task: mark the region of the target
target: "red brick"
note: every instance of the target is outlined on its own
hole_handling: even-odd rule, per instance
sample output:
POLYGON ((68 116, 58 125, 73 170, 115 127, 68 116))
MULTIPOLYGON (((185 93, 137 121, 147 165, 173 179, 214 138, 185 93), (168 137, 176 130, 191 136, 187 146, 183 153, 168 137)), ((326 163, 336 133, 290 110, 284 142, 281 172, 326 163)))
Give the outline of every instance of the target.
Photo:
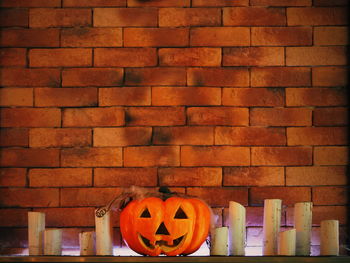
POLYGON ((255 7, 237 7, 232 8, 223 8, 223 26, 263 26, 272 25, 270 26, 286 25, 286 21, 285 10, 284 8, 277 8, 255 7))
POLYGON ((329 86, 346 86, 348 82, 347 71, 348 70, 344 67, 316 67, 312 68, 312 82, 314 86, 328 87, 329 86))
POLYGON ((184 126, 180 127, 155 127, 153 130, 153 144, 168 145, 213 145, 214 141, 214 131, 213 127, 195 127, 184 126))
POLYGON ((192 6, 197 7, 209 7, 216 6, 220 7, 225 6, 248 6, 249 4, 249 0, 192 0, 192 6))
POLYGON ((122 87, 120 88, 99 88, 99 106, 120 106, 125 105, 134 106, 151 105, 151 88, 147 87, 122 87))
POLYGON ((28 25, 28 9, 6 9, 4 8, 0 10, 0 26, 3 27, 27 27, 28 25))
POLYGON ((29 23, 30 27, 68 27, 87 26, 91 25, 91 11, 88 9, 61 8, 57 9, 49 8, 36 8, 34 9, 30 9, 29 18, 29 23))
POLYGON ((188 85, 193 86, 219 86, 240 87, 249 87, 249 74, 248 69, 242 68, 232 68, 226 67, 224 68, 189 68, 187 73, 188 85))
POLYGON ((221 186, 222 180, 222 172, 221 168, 215 168, 197 167, 195 168, 161 168, 158 170, 159 178, 159 184, 167 186, 221 186))
POLYGON ((343 125, 347 125, 348 123, 348 109, 346 108, 341 107, 337 107, 335 108, 316 108, 314 111, 314 117, 313 122, 315 126, 328 126, 343 125))
POLYGON ((61 45, 64 47, 115 47, 122 46, 122 28, 92 28, 84 27, 82 28, 74 28, 62 29, 61 34, 61 45))
POLYGON ((20 149, 6 148, 1 149, 2 158, 0 160, 0 166, 17 167, 51 167, 58 166, 59 162, 59 149, 36 149, 26 148, 20 149))
POLYGON ((154 7, 186 7, 190 6, 190 0, 171 0, 163 1, 159 0, 153 1, 149 1, 131 0, 127 0, 128 2, 128 7, 145 7, 149 6, 154 7))
POLYGON ((59 128, 35 128, 30 130, 29 137, 29 146, 32 147, 72 147, 91 146, 91 129, 59 128))
POLYGON ((227 188, 211 187, 209 188, 188 188, 187 193, 202 199, 208 203, 212 207, 228 207, 229 203, 228 200, 237 202, 243 205, 248 205, 248 189, 244 188, 227 188))
POLYGON ((245 47, 243 48, 223 48, 223 65, 226 66, 284 66, 284 47, 245 47))
POLYGON ((346 172, 346 166, 314 166, 310 167, 286 167, 286 184, 289 185, 345 185, 347 177, 346 172))
POLYGON ((230 106, 284 106, 284 100, 285 95, 284 89, 274 88, 224 88, 222 98, 222 104, 230 106))
POLYGON ((0 6, 3 7, 60 7, 61 5, 61 0, 15 0, 17 1, 9 0, 3 0, 0 2, 0 6))
POLYGON ((247 108, 222 107, 192 107, 187 109, 188 121, 189 125, 237 125, 244 126, 248 125, 249 117, 249 113, 247 108))
POLYGON ((255 46, 303 46, 312 44, 312 27, 254 27, 250 30, 252 30, 252 45, 255 46))
POLYGON ((0 91, 0 106, 6 106, 4 107, 15 106, 33 106, 33 89, 31 88, 1 88, 0 91))
POLYGON ((347 45, 348 43, 348 31, 347 27, 315 27, 314 30, 314 41, 315 45, 347 45))
POLYGON ((130 147, 124 148, 124 166, 129 167, 140 167, 161 166, 180 166, 180 147, 176 146, 143 146, 141 147, 130 147))
POLYGON ((159 50, 159 62, 161 66, 221 66, 221 48, 163 48, 159 50))
POLYGON ((11 188, 7 189, 4 188, 0 189, 0 194, 2 197, 0 200, 0 205, 3 207, 14 207, 12 206, 21 207, 54 207, 59 205, 59 189, 39 189, 17 188, 11 188))
POLYGON ((152 105, 159 106, 170 105, 174 106, 179 105, 221 105, 221 88, 199 87, 152 87, 152 105))
POLYGON ((153 66, 157 65, 157 53, 156 49, 152 48, 98 48, 94 50, 94 67, 108 67, 110 66, 115 67, 138 67, 153 66))
POLYGON ((7 47, 59 47, 59 29, 3 29, 1 32, 0 45, 7 47))
POLYGON ((140 86, 147 85, 186 85, 186 68, 158 67, 154 67, 152 68, 130 68, 125 70, 125 84, 128 85, 140 86))
POLYGON ((169 46, 184 46, 188 45, 189 39, 189 28, 124 28, 124 46, 129 47, 146 47, 169 46))
POLYGON ((346 93, 347 93, 346 89, 342 88, 286 88, 286 102, 287 106, 338 106, 347 105, 347 97, 346 93))
POLYGON ((93 19, 94 27, 130 27, 134 26, 141 27, 143 26, 148 27, 157 26, 158 22, 158 10, 154 8, 94 8, 94 15, 93 19))
POLYGON ((28 129, 24 128, 1 128, 0 131, 0 146, 2 147, 15 146, 22 146, 27 147, 29 144, 29 133, 28 129))
POLYGON ((252 165, 265 165, 269 166, 280 165, 312 165, 312 147, 251 147, 252 159, 252 165))
POLYGON ((28 216, 27 214, 29 211, 29 209, 15 209, 12 208, 8 209, 1 209, 0 212, 0 225, 3 227, 27 227, 28 225, 28 219, 27 221, 28 216))
POLYGON ((250 112, 250 124, 253 126, 312 126, 312 110, 305 108, 253 108, 250 112))
POLYGON ((157 186, 157 168, 95 168, 94 171, 94 186, 99 187, 113 186, 117 186, 126 187, 135 185, 140 186, 157 186))
POLYGON ((318 205, 346 205, 348 200, 347 195, 347 188, 343 187, 313 187, 312 190, 312 196, 313 204, 318 205))
POLYGON ((324 25, 328 26, 333 25, 343 25, 347 24, 347 10, 341 7, 332 7, 328 8, 322 7, 299 7, 301 8, 295 7, 297 8, 287 8, 287 18, 288 26, 292 26, 299 25, 304 26, 311 25, 315 26, 320 25, 324 25))
POLYGON ((331 1, 325 0, 315 0, 313 1, 314 6, 344 6, 348 5, 348 0, 335 0, 331 1))
POLYGON ((126 1, 128 0, 63 0, 63 7, 125 7, 126 5, 126 1))
POLYGON ((63 149, 61 152, 61 166, 66 167, 99 167, 122 166, 122 152, 121 148, 97 148, 79 148, 63 149))
POLYGON ((317 165, 347 165, 348 163, 348 147, 337 146, 331 147, 333 146, 329 147, 314 147, 314 164, 317 165))
POLYGON ((226 167, 223 171, 224 175, 223 180, 223 185, 226 186, 282 186, 285 184, 284 175, 284 167, 226 167))
POLYGON ((311 6, 312 4, 312 0, 251 0, 250 3, 253 6, 311 6))
POLYGON ((249 28, 243 27, 195 27, 191 28, 190 35, 190 45, 193 46, 250 46, 250 32, 249 28))
POLYGON ((27 62, 26 61, 26 49, 22 48, 2 48, 0 51, 0 66, 26 66, 27 62))
POLYGON ((221 10, 218 8, 160 8, 159 11, 159 27, 176 27, 197 26, 221 26, 221 10))
POLYGON ((263 204, 265 199, 281 199, 283 205, 287 205, 289 206, 293 205, 298 202, 306 202, 311 201, 311 189, 308 187, 252 187, 250 190, 250 205, 259 205, 263 204))
POLYGON ((152 133, 152 127, 123 127, 121 128, 94 128, 94 146, 103 146, 101 147, 110 146, 120 146, 141 145, 149 145, 151 141, 152 133))
POLYGON ((215 132, 215 145, 233 145, 242 146, 257 145, 261 146, 270 145, 286 145, 285 128, 276 128, 254 127, 216 127, 215 132))
POLYGON ((54 169, 31 169, 29 172, 29 187, 64 187, 85 186, 92 186, 92 170, 87 168, 56 168, 54 169))
POLYGON ((184 125, 186 121, 185 113, 185 109, 182 107, 131 107, 126 110, 126 125, 131 126, 167 126, 184 125))
POLYGON ((221 146, 187 146, 183 146, 181 150, 181 166, 245 166, 250 165, 250 152, 249 148, 245 147, 221 146))
POLYGON ((27 169, 23 168, 1 168, 0 173, 0 186, 3 187, 25 187, 27 183, 26 184, 26 179, 27 169))
POLYGON ((39 108, 2 108, 0 118, 1 127, 56 127, 60 126, 61 122, 61 112, 59 109, 39 108))
POLYGON ((254 87, 273 87, 294 86, 309 86, 311 83, 310 69, 305 67, 264 67, 260 68, 251 68, 251 85, 254 87))
POLYGON ((123 79, 123 69, 117 68, 74 68, 68 69, 63 70, 62 75, 62 85, 65 86, 121 86, 123 79))
POLYGON ((107 126, 121 126, 125 124, 124 115, 124 109, 117 107, 110 107, 106 108, 76 108, 64 109, 63 114, 63 127, 86 127, 107 126))
POLYGON ((342 127, 306 127, 302 128, 287 128, 288 145, 346 145, 348 141, 347 138, 347 129, 342 127))

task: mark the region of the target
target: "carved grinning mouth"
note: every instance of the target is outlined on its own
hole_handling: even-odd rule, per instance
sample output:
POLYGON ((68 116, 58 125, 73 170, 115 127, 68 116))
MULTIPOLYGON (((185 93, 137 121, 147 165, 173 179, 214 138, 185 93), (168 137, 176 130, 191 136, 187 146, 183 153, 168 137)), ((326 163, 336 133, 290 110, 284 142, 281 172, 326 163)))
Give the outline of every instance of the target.
POLYGON ((160 240, 155 242, 155 245, 151 244, 150 240, 146 238, 140 234, 138 234, 139 238, 148 248, 153 249, 157 246, 169 248, 174 248, 178 246, 183 240, 186 235, 181 236, 178 238, 173 240, 173 244, 172 245, 168 244, 168 242, 164 240, 160 240))

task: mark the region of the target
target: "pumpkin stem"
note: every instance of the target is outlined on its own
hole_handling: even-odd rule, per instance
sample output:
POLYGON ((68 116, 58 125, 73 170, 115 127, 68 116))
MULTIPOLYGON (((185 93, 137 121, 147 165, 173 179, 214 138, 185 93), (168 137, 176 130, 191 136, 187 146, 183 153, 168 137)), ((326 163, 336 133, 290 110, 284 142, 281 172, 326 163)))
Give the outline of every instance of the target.
POLYGON ((176 195, 176 192, 171 192, 169 188, 165 186, 161 186, 158 191, 162 194, 162 198, 164 201, 169 198, 173 196, 174 195, 176 195))

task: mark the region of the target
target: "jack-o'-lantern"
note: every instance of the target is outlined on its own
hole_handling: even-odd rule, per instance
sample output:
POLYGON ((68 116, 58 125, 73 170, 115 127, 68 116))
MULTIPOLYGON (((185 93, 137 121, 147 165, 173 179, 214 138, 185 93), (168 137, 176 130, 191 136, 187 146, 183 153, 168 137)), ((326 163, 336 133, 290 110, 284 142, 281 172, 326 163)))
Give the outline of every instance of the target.
POLYGON ((196 251, 205 240, 208 234, 210 223, 210 211, 207 205, 203 201, 193 198, 171 197, 164 201, 157 197, 150 197, 142 199, 130 201, 120 214, 120 227, 123 238, 130 248, 136 252, 143 255, 157 256, 161 254, 172 256, 183 254, 190 254, 196 251))

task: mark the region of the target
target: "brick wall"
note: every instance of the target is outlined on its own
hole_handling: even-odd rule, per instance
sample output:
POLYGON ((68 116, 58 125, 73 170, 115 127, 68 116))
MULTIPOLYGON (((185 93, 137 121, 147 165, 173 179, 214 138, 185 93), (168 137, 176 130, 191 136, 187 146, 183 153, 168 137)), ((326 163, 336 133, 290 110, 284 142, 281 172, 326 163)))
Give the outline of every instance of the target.
MULTIPOLYGON (((64 232, 64 247, 77 246, 77 232, 94 227, 93 208, 105 204, 127 186, 136 185, 153 188, 164 186, 206 199, 220 217, 218 225, 226 224, 228 200, 233 200, 247 206, 248 247, 261 246, 262 204, 265 198, 282 198, 284 206, 282 224, 285 228, 292 224, 292 207, 295 202, 312 201, 314 205, 313 253, 317 254, 319 221, 325 219, 339 219, 343 228, 346 224, 347 189, 346 184, 347 146, 346 46, 348 42, 346 0, 90 0, 2 0, 0 13, 1 33, 1 59, 0 94, 1 120, 0 235, 1 254, 26 246, 27 211, 45 211, 48 227, 68 227, 64 232)), ((120 244, 120 235, 116 235, 116 244, 120 244)), ((115 225, 118 234, 118 222, 116 218, 115 225)))

